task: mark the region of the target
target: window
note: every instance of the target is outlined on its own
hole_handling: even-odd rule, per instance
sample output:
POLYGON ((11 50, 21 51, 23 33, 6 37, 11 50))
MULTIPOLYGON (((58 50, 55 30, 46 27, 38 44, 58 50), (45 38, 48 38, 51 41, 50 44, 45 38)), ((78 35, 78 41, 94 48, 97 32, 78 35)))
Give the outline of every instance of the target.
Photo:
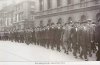
POLYGON ((80 0, 80 4, 81 3, 85 2, 85 0, 80 0))
POLYGON ((15 16, 15 22, 17 22, 17 13, 15 16))
POLYGON ((47 0, 48 8, 49 9, 50 9, 52 4, 52 0, 47 0))
POLYGON ((32 14, 31 19, 32 20, 34 20, 34 16, 32 14))
POLYGON ((18 17, 18 21, 22 20, 21 19, 21 16, 19 12, 18 17))
POLYGON ((29 2, 30 8, 34 9, 35 7, 35 3, 34 2, 30 2, 30 4, 29 2))
POLYGON ((40 6, 40 11, 44 10, 43 9, 43 7, 44 3, 43 0, 39 0, 40 6))
POLYGON ((61 2, 62 4, 61 0, 57 0, 57 7, 61 6, 61 2))
POLYGON ((70 5, 68 4, 72 4, 72 0, 67 0, 67 4, 70 5))
POLYGON ((80 0, 80 7, 84 7, 85 6, 85 2, 84 4, 85 0, 80 0))
POLYGON ((98 4, 99 0, 95 0, 95 3, 98 4))

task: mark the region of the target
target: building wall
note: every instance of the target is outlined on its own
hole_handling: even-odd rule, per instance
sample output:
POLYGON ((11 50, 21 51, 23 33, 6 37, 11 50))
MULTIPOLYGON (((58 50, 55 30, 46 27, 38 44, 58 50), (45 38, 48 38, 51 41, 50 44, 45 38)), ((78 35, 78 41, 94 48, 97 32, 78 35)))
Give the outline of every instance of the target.
POLYGON ((34 15, 34 13, 31 13, 30 15, 31 10, 33 12, 35 12, 35 5, 34 1, 24 1, 15 5, 10 5, 8 6, 3 8, 0 12, 0 13, 4 13, 3 14, 0 18, 1 20, 2 18, 2 22, 5 24, 4 27, 9 27, 13 26, 19 29, 24 28, 24 26, 23 26, 25 22, 23 22, 27 20, 27 24, 28 23, 30 23, 28 21, 34 21, 34 17, 33 19, 34 15), (34 8, 31 7, 34 6, 34 8), (32 3, 32 4, 31 5, 31 3, 32 3))
POLYGON ((52 8, 51 9, 47 9, 47 0, 44 0, 44 7, 43 11, 38 10, 37 12, 36 21, 36 27, 39 26, 40 21, 43 21, 44 25, 46 25, 49 19, 52 19, 52 23, 53 22, 56 24, 57 23, 59 18, 63 19, 62 20, 63 25, 65 22, 68 22, 68 18, 71 17, 72 17, 73 21, 74 22, 78 21, 81 22, 81 20, 80 20, 82 15, 85 15, 87 19, 91 19, 93 22, 96 21, 96 16, 98 12, 99 14, 100 10, 100 0, 85 0, 85 1, 80 3, 80 0, 72 0, 72 4, 66 4, 69 2, 66 0, 60 0, 62 1, 62 5, 59 7, 57 7, 57 0, 52 0, 52 8))

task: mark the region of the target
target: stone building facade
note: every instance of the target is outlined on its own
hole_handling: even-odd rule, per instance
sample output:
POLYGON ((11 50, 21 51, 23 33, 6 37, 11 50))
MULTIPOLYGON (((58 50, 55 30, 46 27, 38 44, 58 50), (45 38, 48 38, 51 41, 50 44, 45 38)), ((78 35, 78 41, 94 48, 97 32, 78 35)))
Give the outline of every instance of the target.
POLYGON ((46 23, 53 22, 56 24, 57 22, 61 22, 63 24, 69 21, 76 22, 81 22, 89 19, 90 20, 92 21, 90 22, 95 22, 99 20, 100 18, 100 0, 38 0, 38 9, 36 14, 38 15, 34 18, 36 18, 36 26, 39 26, 42 22, 43 26, 45 26, 48 24, 46 23))
POLYGON ((20 3, 13 5, 15 4, 4 7, 1 11, 0 9, 0 23, 1 27, 0 27, 2 30, 2 31, 6 29, 9 31, 10 30, 22 30, 26 28, 29 28, 35 24, 33 24, 34 22, 35 5, 35 2, 34 1, 30 1, 26 0, 28 1, 24 1, 20 3))

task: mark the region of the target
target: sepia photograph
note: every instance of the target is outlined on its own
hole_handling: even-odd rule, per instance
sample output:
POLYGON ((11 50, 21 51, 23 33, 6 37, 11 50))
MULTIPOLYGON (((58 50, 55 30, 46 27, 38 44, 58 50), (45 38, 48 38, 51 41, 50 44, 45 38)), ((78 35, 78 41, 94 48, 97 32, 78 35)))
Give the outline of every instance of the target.
MULTIPOLYGON (((66 64, 66 62, 93 62, 100 61, 100 0, 0 0, 0 62, 22 62, 24 63, 33 62, 33 64, 39 65, 43 65, 47 64, 51 65, 56 64, 66 64)), ((16 65, 14 64, 8 64, 11 65, 16 65)), ((6 65, 4 64, 0 64, 1 65, 6 65)))

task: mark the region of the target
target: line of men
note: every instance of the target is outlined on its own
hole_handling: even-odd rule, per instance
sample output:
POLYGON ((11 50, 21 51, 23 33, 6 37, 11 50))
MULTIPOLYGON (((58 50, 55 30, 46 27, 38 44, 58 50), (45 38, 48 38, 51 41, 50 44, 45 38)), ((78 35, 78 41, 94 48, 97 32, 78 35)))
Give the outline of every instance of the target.
POLYGON ((93 24, 89 21, 84 21, 86 22, 77 23, 79 22, 74 23, 74 25, 72 24, 68 25, 70 24, 64 25, 66 26, 65 29, 66 27, 65 32, 63 39, 64 38, 63 40, 65 41, 63 41, 66 51, 65 51, 68 55, 69 51, 73 50, 73 54, 75 57, 76 58, 77 58, 79 54, 79 57, 83 59, 83 58, 87 61, 88 60, 87 56, 90 56, 91 57, 93 52, 94 54, 96 50, 96 46, 94 40, 95 42, 95 33, 94 35, 95 29, 95 24, 93 24))
POLYGON ((47 48, 51 48, 53 50, 55 49, 60 52, 63 48, 66 54, 69 54, 69 52, 73 52, 73 54, 75 57, 76 58, 77 58, 79 54, 79 57, 86 60, 86 61, 88 60, 87 56, 90 56, 91 57, 93 52, 94 54, 97 51, 95 41, 95 24, 91 23, 91 21, 86 21, 84 22, 80 22, 82 23, 76 22, 74 23, 70 22, 66 23, 62 26, 60 22, 56 23, 58 24, 50 23, 52 24, 47 24, 47 26, 37 27, 36 28, 23 31, 13 31, 7 34, 6 32, 2 38, 4 40, 9 40, 21 43, 25 43, 29 45, 29 44, 33 44, 42 46, 47 48))

